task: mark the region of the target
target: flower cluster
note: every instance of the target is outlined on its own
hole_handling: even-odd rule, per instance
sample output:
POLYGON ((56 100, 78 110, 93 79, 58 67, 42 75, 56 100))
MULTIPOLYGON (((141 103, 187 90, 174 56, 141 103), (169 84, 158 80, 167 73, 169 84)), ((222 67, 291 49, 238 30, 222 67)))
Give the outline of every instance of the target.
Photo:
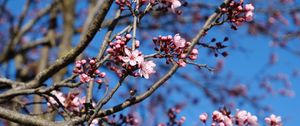
POLYGON ((188 51, 188 47, 192 44, 189 42, 188 42, 178 34, 176 34, 176 35, 172 37, 171 35, 165 36, 160 36, 157 38, 153 38, 153 41, 156 46, 154 49, 160 53, 154 56, 157 58, 166 58, 167 61, 166 62, 167 64, 171 62, 174 58, 178 58, 178 62, 179 66, 186 66, 185 58, 189 58, 191 60, 196 60, 197 58, 198 53, 198 49, 194 48, 191 52, 190 55, 187 56, 188 51))
POLYGON ((244 110, 238 110, 235 116, 236 119, 236 123, 239 125, 249 124, 250 125, 257 125, 257 117, 252 115, 251 114, 251 113, 244 110))
MULTIPOLYGON (((156 73, 155 72, 154 67, 157 65, 152 61, 147 60, 145 59, 143 54, 137 49, 133 50, 126 45, 129 41, 131 39, 131 35, 127 33, 124 37, 120 36, 116 36, 115 41, 109 43, 110 48, 106 50, 111 56, 110 55, 111 62, 112 60, 114 64, 109 63, 107 64, 109 68, 115 72, 116 72, 119 77, 123 76, 124 73, 127 73, 133 76, 140 76, 145 78, 148 79, 150 74, 156 73), (121 68, 117 67, 121 65, 121 68), (138 70, 138 72, 135 71, 138 70)), ((140 43, 137 39, 135 42, 135 48, 139 48, 140 43)))
POLYGON ((68 94, 66 98, 66 102, 64 103, 64 107, 71 111, 76 112, 80 112, 81 108, 85 107, 84 106, 85 101, 85 97, 80 98, 79 95, 79 93, 77 92, 72 92, 68 94))
MULTIPOLYGON (((79 97, 79 92, 74 92, 76 91, 71 92, 67 95, 64 95, 62 92, 56 91, 55 90, 50 93, 55 96, 58 100, 58 101, 56 100, 52 97, 51 96, 48 103, 48 106, 54 105, 55 106, 59 106, 59 103, 57 102, 60 102, 62 106, 60 107, 64 107, 69 110, 76 113, 82 112, 80 110, 84 109, 86 101, 85 102, 86 98, 84 97, 79 97)), ((92 103, 92 107, 93 106, 96 104, 92 103)))
MULTIPOLYGON (((237 26, 239 26, 244 22, 249 22, 253 20, 253 16, 254 6, 251 4, 246 4, 244 7, 242 1, 239 2, 231 1, 232 2, 227 5, 222 6, 220 9, 221 12, 227 15, 229 21, 237 26)), ((236 28, 235 25, 234 27, 236 28)))
MULTIPOLYGON (((251 113, 244 110, 237 110, 236 114, 235 115, 231 115, 231 114, 228 110, 224 109, 219 109, 221 110, 217 110, 212 113, 212 121, 211 125, 214 126, 235 126, 233 125, 242 126, 246 125, 253 126, 258 126, 258 118, 254 115, 251 114, 251 113)), ((281 119, 280 117, 276 117, 276 116, 272 114, 270 117, 266 117, 265 120, 268 126, 282 126, 281 119)), ((199 117, 200 121, 204 123, 206 123, 209 117, 207 113, 202 113, 199 117)))
POLYGON ((107 75, 106 74, 105 72, 101 72, 97 69, 96 60, 95 58, 91 58, 87 60, 84 60, 86 59, 76 61, 75 66, 74 70, 73 68, 73 73, 75 74, 79 74, 80 80, 80 82, 85 83, 87 83, 96 79, 96 82, 100 84, 103 82, 101 78, 103 78, 107 75))
MULTIPOLYGON (((63 92, 55 91, 55 90, 50 93, 55 96, 58 100, 57 102, 52 96, 51 98, 50 96, 49 102, 46 104, 49 106, 53 105, 55 106, 59 106, 59 104, 58 102, 60 102, 62 106, 60 107, 64 107, 70 111, 74 113, 78 113, 82 111, 79 110, 83 110, 86 102, 85 101, 85 97, 80 98, 78 92, 72 92, 67 95, 67 96, 62 93, 63 92)), ((99 122, 99 120, 94 118, 89 126, 97 126, 99 122)), ((94 102, 92 105, 95 106, 94 102)))

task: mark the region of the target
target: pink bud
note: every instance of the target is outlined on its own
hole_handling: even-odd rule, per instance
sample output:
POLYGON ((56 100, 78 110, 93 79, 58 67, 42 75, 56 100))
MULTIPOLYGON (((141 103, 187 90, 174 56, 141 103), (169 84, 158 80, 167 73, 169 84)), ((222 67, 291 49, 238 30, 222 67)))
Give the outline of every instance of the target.
POLYGON ((189 55, 189 58, 192 60, 196 60, 197 59, 197 55, 189 55))
POLYGON ((127 34, 125 35, 126 39, 131 39, 132 38, 131 34, 127 34))
POLYGON ((251 4, 246 4, 245 6, 245 10, 248 11, 253 11, 254 10, 254 6, 251 4))
POLYGON ((119 48, 121 47, 120 44, 118 44, 114 47, 119 48))
POLYGON ((81 64, 81 61, 77 61, 74 63, 78 64, 81 64))
POLYGON ((77 63, 76 62, 76 66, 75 64, 76 68, 81 68, 81 64, 77 63))
POLYGON ((136 43, 135 47, 138 48, 140 45, 140 41, 138 40, 136 40, 136 41, 135 45, 136 43))
POLYGON ((84 79, 86 83, 87 82, 90 82, 92 80, 90 79, 92 78, 88 77, 84 79))
POLYGON ((186 54, 180 54, 179 58, 186 58, 186 54))
POLYGON ((123 41, 122 40, 120 44, 122 45, 125 45, 125 42, 123 41))
POLYGON ((191 53, 193 55, 197 55, 198 54, 198 50, 195 48, 194 48, 191 53))
POLYGON ((82 78, 80 78, 80 82, 83 83, 85 83, 85 80, 82 78))
POLYGON ((116 39, 119 40, 122 38, 122 37, 118 35, 117 37, 116 35, 116 39))
POLYGON ((103 78, 107 75, 106 74, 105 72, 101 72, 99 75, 99 77, 103 78))
POLYGON ((200 121, 201 120, 204 124, 208 118, 208 114, 206 113, 202 113, 199 117, 200 121))
POLYGON ((185 116, 182 116, 179 122, 181 123, 181 124, 185 122, 186 118, 185 116))
POLYGON ((91 59, 89 63, 92 65, 93 65, 97 62, 93 59, 92 60, 91 59))
POLYGON ((186 42, 186 45, 189 46, 191 45, 191 42, 186 42))
POLYGON ((117 40, 116 42, 117 44, 121 44, 122 41, 121 40, 117 40))
POLYGON ((99 85, 100 84, 103 82, 101 79, 97 79, 96 81, 99 85))
POLYGON ((139 77, 141 75, 137 72, 134 72, 133 75, 135 77, 139 77))
POLYGON ((248 22, 253 20, 253 12, 249 11, 248 11, 245 16, 246 17, 246 21, 248 21, 248 22))
POLYGON ((166 39, 167 41, 167 37, 166 36, 162 36, 161 40, 165 41, 166 39))
POLYGON ((179 60, 178 63, 179 66, 181 67, 185 67, 186 65, 186 64, 183 60, 179 60))
POLYGON ((81 63, 84 64, 87 62, 84 58, 82 61, 81 59, 81 63))
POLYGON ((113 53, 114 52, 112 48, 108 48, 107 51, 109 53, 113 53))
POLYGON ((100 74, 100 71, 98 69, 94 72, 97 74, 100 74))
POLYGON ((238 6, 238 10, 241 11, 243 10, 243 7, 242 6, 238 6))
POLYGON ((84 73, 82 74, 81 75, 82 78, 87 78, 89 76, 84 73))

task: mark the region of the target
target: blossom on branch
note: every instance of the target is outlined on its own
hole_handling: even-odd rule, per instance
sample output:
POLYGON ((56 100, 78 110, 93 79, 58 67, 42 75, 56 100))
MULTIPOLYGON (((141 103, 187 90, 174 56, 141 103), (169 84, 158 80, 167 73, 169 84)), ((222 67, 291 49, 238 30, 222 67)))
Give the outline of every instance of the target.
POLYGON ((146 77, 144 78, 148 79, 150 74, 152 74, 156 72, 154 69, 154 67, 157 65, 152 61, 145 61, 141 63, 139 71, 138 71, 140 75, 141 76, 146 77))
POLYGON ((144 57, 139 54, 141 53, 137 50, 129 51, 126 47, 125 50, 124 49, 126 56, 121 59, 126 63, 128 63, 132 66, 135 66, 137 64, 141 64, 144 59, 144 57))
POLYGON ((279 116, 277 116, 273 114, 271 115, 269 116, 271 117, 267 117, 266 116, 265 121, 268 125, 269 126, 282 126, 281 117, 279 116))
MULTIPOLYGON (((64 104, 66 100, 65 97, 62 92, 56 91, 55 90, 50 93, 55 96, 61 104, 64 104)), ((48 101, 47 104, 48 106, 53 105, 59 106, 57 105, 59 105, 56 100, 52 97, 50 97, 49 99, 49 103, 48 101)))

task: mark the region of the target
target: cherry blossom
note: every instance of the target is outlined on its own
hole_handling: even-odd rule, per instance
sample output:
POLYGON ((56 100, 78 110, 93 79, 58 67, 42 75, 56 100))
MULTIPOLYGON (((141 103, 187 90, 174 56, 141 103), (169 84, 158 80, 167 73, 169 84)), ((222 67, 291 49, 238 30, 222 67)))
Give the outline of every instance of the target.
POLYGON ((248 11, 253 11, 255 9, 253 5, 251 4, 246 4, 245 6, 245 10, 248 11))
POLYGON ((144 61, 143 63, 142 61, 140 68, 138 72, 139 72, 140 76, 142 76, 147 79, 148 79, 150 74, 152 74, 156 72, 154 69, 154 67, 157 65, 152 61, 144 61))
MULTIPOLYGON (((56 98, 57 96, 57 100, 58 99, 60 103, 64 104, 66 100, 62 92, 56 91, 55 90, 50 93, 55 96, 56 98)), ((56 100, 52 97, 50 97, 49 102, 47 104, 49 107, 52 103, 52 105, 59 105, 56 100)))
POLYGON ((242 125, 247 123, 253 126, 256 126, 257 124, 257 117, 252 115, 251 113, 244 110, 238 110, 235 116, 236 120, 239 125, 242 125))
POLYGON ((176 34, 173 38, 174 43, 177 49, 178 48, 182 48, 186 46, 186 40, 182 38, 181 37, 179 34, 176 34))
POLYGON ((126 57, 123 57, 122 60, 126 63, 130 62, 128 63, 132 66, 135 66, 137 64, 141 64, 144 58, 142 57, 144 56, 140 56, 140 52, 137 50, 129 51, 129 49, 125 48, 124 51, 125 51, 126 57))
POLYGON ((105 72, 100 72, 100 70, 98 70, 96 66, 96 62, 97 62, 95 58, 89 58, 88 61, 86 60, 85 59, 76 61, 75 66, 74 70, 73 68, 73 73, 76 74, 78 74, 80 78, 80 82, 83 83, 87 83, 95 80, 95 82, 100 83, 104 82, 100 79, 103 78, 107 75, 106 74, 105 72))
POLYGON ((205 123, 208 118, 208 114, 206 113, 202 113, 199 117, 200 120, 205 123))
POLYGON ((253 20, 253 13, 254 12, 250 11, 246 13, 245 18, 246 16, 246 21, 248 21, 248 22, 253 20))
POLYGON ((279 116, 277 116, 273 114, 271 114, 270 117, 266 117, 265 120, 265 121, 268 125, 269 126, 282 126, 281 117, 279 116))
POLYGON ((171 8, 174 13, 175 13, 175 9, 183 5, 181 3, 179 0, 166 0, 171 3, 171 8))

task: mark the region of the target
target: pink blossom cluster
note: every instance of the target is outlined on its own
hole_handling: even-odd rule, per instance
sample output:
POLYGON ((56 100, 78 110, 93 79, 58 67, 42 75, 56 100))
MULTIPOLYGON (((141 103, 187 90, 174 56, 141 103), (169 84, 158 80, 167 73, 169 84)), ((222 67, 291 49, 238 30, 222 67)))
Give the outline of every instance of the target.
MULTIPOLYGON (((109 63, 107 64, 110 69, 117 73, 117 75, 121 77, 122 76, 126 73, 127 73, 134 76, 140 76, 145 78, 148 79, 150 74, 152 74, 156 72, 154 69, 156 65, 153 61, 147 60, 145 60, 144 55, 137 49, 133 50, 126 45, 129 41, 131 39, 131 35, 127 33, 124 37, 120 36, 116 36, 116 40, 114 42, 110 42, 109 44, 110 48, 106 51, 111 55, 110 59, 114 64, 109 63), (119 67, 117 66, 121 66, 121 68, 119 67), (137 72, 135 71, 138 70, 137 72)), ((137 39, 135 42, 135 48, 139 48, 140 43, 137 39)))
POLYGON ((171 35, 165 36, 160 36, 157 38, 153 38, 153 41, 156 46, 154 49, 160 53, 155 56, 157 58, 166 58, 167 61, 166 62, 167 64, 171 62, 172 62, 173 59, 176 58, 178 59, 177 63, 181 66, 183 67, 186 66, 185 58, 189 58, 191 60, 196 60, 197 58, 198 53, 198 49, 194 48, 188 56, 187 57, 188 49, 188 48, 191 44, 191 42, 188 42, 178 34, 177 34, 172 37, 171 35))
POLYGON ((82 83, 87 83, 96 79, 95 81, 100 84, 104 81, 100 78, 104 78, 106 75, 106 73, 104 72, 99 72, 101 71, 97 69, 96 63, 96 59, 95 58, 91 58, 87 60, 84 60, 86 59, 76 61, 75 66, 74 70, 73 68, 73 73, 75 74, 79 74, 81 84, 82 83))
MULTIPOLYGON (((244 110, 237 110, 236 114, 234 115, 230 115, 232 114, 228 111, 224 109, 222 110, 217 110, 212 113, 212 115, 211 120, 212 118, 211 126, 235 126, 233 125, 242 126, 246 126, 244 125, 251 126, 258 126, 258 120, 257 116, 251 114, 251 113, 244 110)), ((270 117, 266 117, 265 120, 268 126, 282 126, 281 117, 278 116, 278 117, 272 114, 270 117)), ((200 121, 206 124, 208 120, 209 116, 207 113, 203 113, 199 115, 199 117, 200 121)))
POLYGON ((66 98, 66 103, 65 101, 64 107, 71 111, 76 112, 80 112, 81 108, 85 107, 84 106, 85 101, 85 97, 80 98, 79 96, 79 92, 72 92, 68 94, 66 98))
MULTIPOLYGON (((58 101, 62 104, 61 105, 67 109, 73 112, 78 112, 76 113, 80 112, 80 110, 84 108, 84 104, 86 103, 85 101, 85 97, 79 97, 79 92, 71 92, 67 95, 64 95, 62 92, 56 91, 55 90, 50 93, 55 96, 58 100, 57 102, 53 97, 50 97, 48 104, 47 102, 48 106, 54 105, 57 106, 59 106, 58 101)), ((94 106, 94 103, 93 104, 94 106)))
MULTIPOLYGON (((66 99, 63 93, 58 91, 55 91, 55 90, 50 93, 55 96, 56 96, 56 97, 60 103, 64 104, 66 100, 66 99)), ((56 100, 52 97, 50 97, 49 100, 50 101, 46 104, 49 106, 53 105, 58 106, 59 106, 59 105, 56 100)))
MULTIPOLYGON (((84 109, 85 101, 85 97, 79 97, 79 93, 77 92, 72 92, 67 95, 67 96, 62 93, 63 92, 55 91, 55 90, 50 93, 55 96, 58 100, 57 102, 53 97, 50 97, 49 102, 46 104, 49 106, 53 105, 55 106, 59 106, 58 102, 60 102, 62 106, 71 111, 75 113, 79 113, 81 112, 80 110, 84 109)), ((99 122, 99 120, 94 118, 89 126, 97 126, 99 122)), ((92 106, 95 106, 95 103, 92 103, 92 106)))
POLYGON ((229 3, 229 5, 224 6, 220 8, 220 10, 221 12, 226 14, 229 21, 237 26, 239 26, 244 22, 249 22, 253 20, 253 14, 254 16, 253 10, 254 12, 254 6, 251 4, 246 4, 244 7, 242 1, 239 2, 231 1, 231 3, 229 3))
POLYGON ((180 14, 181 12, 176 9, 184 5, 185 3, 180 0, 133 0, 135 1, 131 0, 116 0, 116 4, 119 5, 120 10, 124 10, 126 8, 124 7, 132 8, 133 3, 136 3, 136 1, 139 1, 139 5, 137 6, 136 4, 136 8, 137 7, 141 6, 149 2, 153 6, 159 4, 165 5, 167 9, 168 8, 169 8, 173 11, 172 12, 180 14))

